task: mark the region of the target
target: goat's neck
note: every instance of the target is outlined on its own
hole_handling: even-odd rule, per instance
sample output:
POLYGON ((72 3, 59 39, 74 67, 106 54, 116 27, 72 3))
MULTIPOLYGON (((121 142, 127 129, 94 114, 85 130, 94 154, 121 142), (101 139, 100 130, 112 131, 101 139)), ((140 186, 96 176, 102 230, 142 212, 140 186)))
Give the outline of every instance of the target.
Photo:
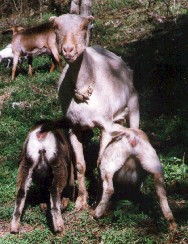
POLYGON ((77 61, 70 65, 70 69, 73 83, 76 90, 80 91, 80 92, 85 90, 90 86, 93 81, 93 76, 92 71, 91 60, 86 51, 78 58, 78 60, 77 61))

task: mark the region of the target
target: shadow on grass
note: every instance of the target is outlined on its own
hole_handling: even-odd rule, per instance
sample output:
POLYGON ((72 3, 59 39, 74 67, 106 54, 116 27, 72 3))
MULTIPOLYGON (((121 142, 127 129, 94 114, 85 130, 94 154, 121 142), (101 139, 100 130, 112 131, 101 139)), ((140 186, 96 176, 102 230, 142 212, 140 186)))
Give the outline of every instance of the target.
POLYGON ((176 21, 167 21, 169 22, 159 24, 153 32, 151 37, 145 39, 130 43, 126 46, 122 47, 122 46, 117 47, 117 50, 122 50, 120 54, 125 61, 129 64, 134 71, 134 80, 135 86, 140 95, 140 100, 141 122, 144 120, 143 128, 150 136, 153 132, 166 135, 166 139, 156 142, 153 137, 154 145, 162 152, 174 149, 176 154, 181 157, 188 145, 188 67, 188 48, 187 44, 188 36, 188 15, 183 15, 178 17, 176 21), (156 132, 155 128, 158 124, 153 122, 161 117, 162 115, 164 119, 164 125, 160 128, 156 132), (179 122, 175 124, 178 118, 179 122))
POLYGON ((178 17, 176 21, 171 21, 158 25, 150 38, 134 42, 131 43, 124 47, 126 52, 126 56, 121 52, 122 57, 126 60, 134 71, 134 80, 137 90, 142 94, 148 90, 151 92, 144 98, 150 100, 151 106, 144 106, 148 104, 141 100, 141 112, 154 116, 158 116, 162 113, 166 113, 169 115, 178 113, 181 108, 183 113, 188 112, 186 101, 188 101, 188 90, 186 89, 188 86, 188 58, 187 60, 188 52, 187 40, 188 38, 188 15, 183 15, 178 17))

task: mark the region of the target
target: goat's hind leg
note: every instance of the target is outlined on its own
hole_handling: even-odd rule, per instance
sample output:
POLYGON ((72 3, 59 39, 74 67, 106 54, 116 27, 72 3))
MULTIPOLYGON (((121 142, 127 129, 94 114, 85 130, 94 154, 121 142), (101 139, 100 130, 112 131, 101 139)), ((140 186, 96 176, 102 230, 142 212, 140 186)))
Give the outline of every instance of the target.
POLYGON ((67 164, 64 162, 61 163, 63 164, 56 164, 52 166, 53 170, 53 179, 50 191, 50 197, 51 213, 53 222, 54 232, 59 233, 61 233, 60 232, 64 234, 64 224, 61 213, 61 195, 66 185, 66 180, 68 176, 66 169, 66 165, 65 167, 63 166, 67 164))
POLYGON ((131 128, 138 129, 139 127, 139 122, 140 118, 139 107, 138 96, 136 92, 130 97, 130 98, 128 102, 129 114, 129 127, 131 128))
POLYGON ((177 226, 174 218, 170 208, 168 202, 165 189, 164 186, 164 180, 163 175, 155 173, 154 176, 154 181, 155 185, 156 193, 159 199, 160 205, 162 211, 164 216, 169 223, 170 225, 170 230, 175 231, 177 226))
POLYGON ((113 176, 106 173, 105 174, 104 173, 102 177, 103 183, 103 192, 102 197, 98 205, 94 211, 94 217, 96 218, 100 218, 104 213, 108 205, 108 203, 111 197, 114 192, 113 182, 112 180, 113 176))
POLYGON ((162 166, 157 155, 155 151, 151 146, 147 145, 147 151, 145 151, 144 156, 140 157, 141 159, 140 161, 142 166, 148 173, 152 174, 154 178, 154 182, 157 196, 159 200, 161 209, 166 220, 169 222, 171 231, 172 230, 176 230, 176 225, 175 220, 173 216, 172 212, 169 206, 166 194, 164 183, 163 171, 162 166))
POLYGON ((52 56, 52 62, 50 70, 50 74, 51 73, 55 70, 57 63, 57 62, 53 55, 52 56))
POLYGON ((58 63, 60 71, 61 73, 63 70, 62 61, 60 56, 59 55, 58 51, 56 47, 52 45, 50 48, 53 56, 52 60, 53 64, 52 66, 53 66, 52 68, 51 66, 50 72, 54 72, 52 71, 55 69, 54 65, 55 67, 55 63, 58 63))
POLYGON ((27 165, 25 160, 23 160, 20 165, 18 174, 17 187, 17 192, 15 206, 13 216, 13 220, 12 218, 10 232, 13 233, 18 233, 19 231, 20 219, 25 203, 26 195, 31 181, 32 171, 31 165, 27 165))

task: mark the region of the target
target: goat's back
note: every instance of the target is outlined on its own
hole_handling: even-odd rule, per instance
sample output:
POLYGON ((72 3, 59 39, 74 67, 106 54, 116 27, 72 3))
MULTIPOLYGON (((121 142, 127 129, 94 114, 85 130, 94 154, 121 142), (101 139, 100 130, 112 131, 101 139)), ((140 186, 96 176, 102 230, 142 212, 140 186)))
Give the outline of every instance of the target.
POLYGON ((52 25, 52 23, 48 22, 31 28, 29 28, 15 34, 12 39, 12 48, 14 52, 21 52, 25 53, 33 51, 35 49, 49 48, 49 45, 54 45, 55 42, 56 44, 56 37, 54 29, 52 25))

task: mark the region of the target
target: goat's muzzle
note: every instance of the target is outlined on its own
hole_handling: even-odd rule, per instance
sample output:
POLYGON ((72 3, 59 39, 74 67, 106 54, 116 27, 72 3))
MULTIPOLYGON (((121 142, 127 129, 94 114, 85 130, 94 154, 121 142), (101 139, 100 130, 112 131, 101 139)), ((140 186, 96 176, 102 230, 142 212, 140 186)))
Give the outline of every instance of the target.
POLYGON ((66 60, 67 61, 71 63, 75 61, 76 60, 78 55, 77 54, 76 49, 74 45, 63 45, 62 50, 63 55, 66 60))

